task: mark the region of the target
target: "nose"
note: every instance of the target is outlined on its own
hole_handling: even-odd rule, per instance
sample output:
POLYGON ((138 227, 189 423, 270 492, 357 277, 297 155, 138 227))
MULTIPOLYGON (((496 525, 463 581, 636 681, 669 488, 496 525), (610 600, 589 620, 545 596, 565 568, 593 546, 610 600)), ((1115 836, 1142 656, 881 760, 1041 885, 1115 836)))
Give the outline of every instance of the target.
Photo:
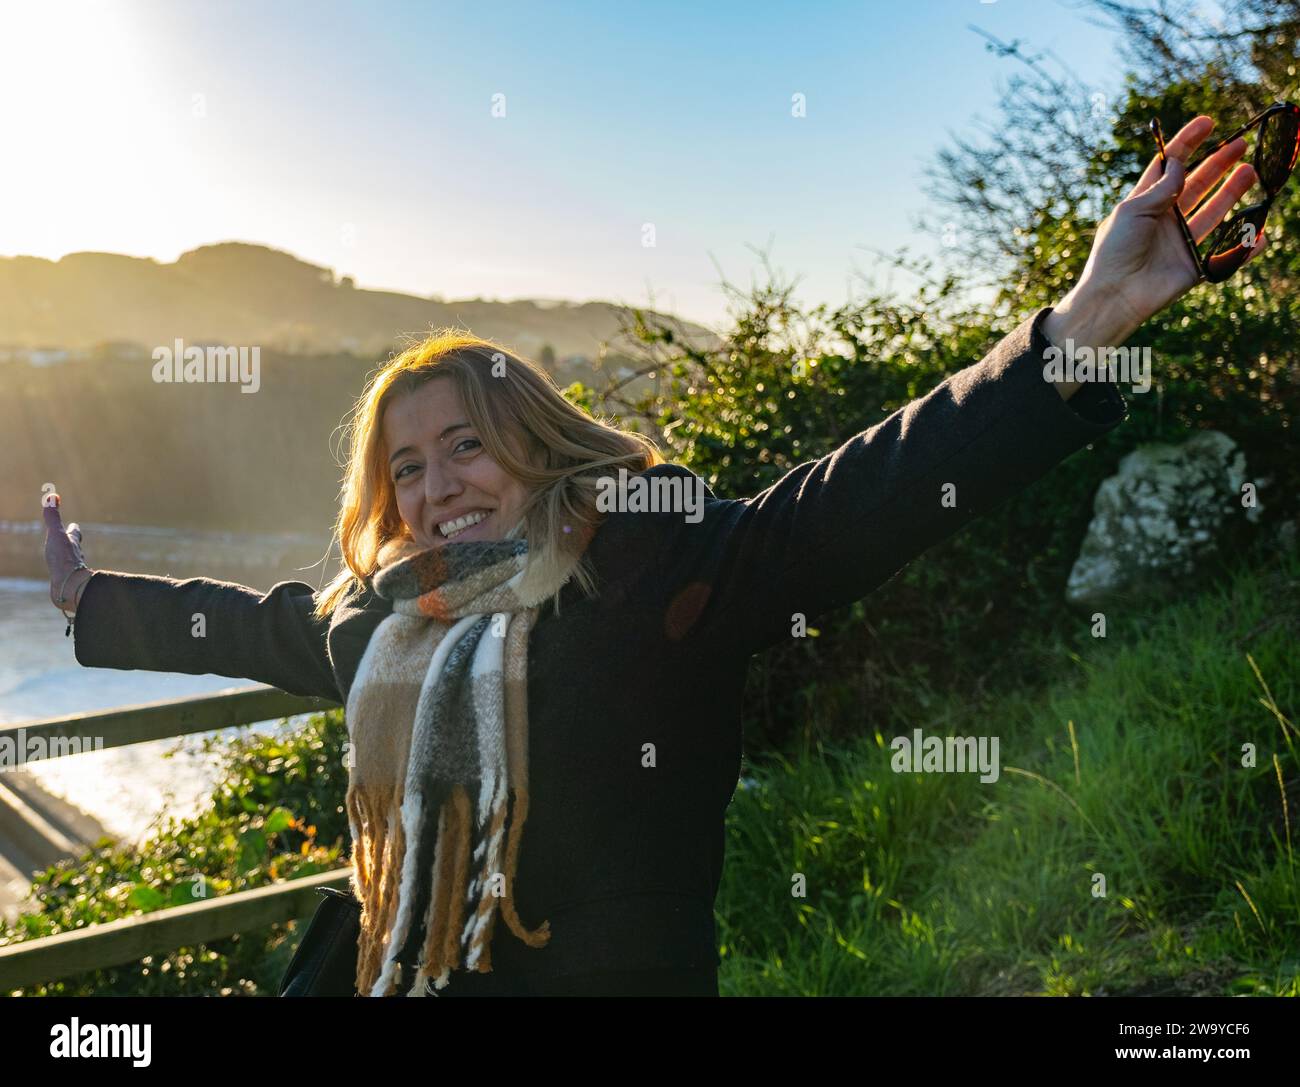
POLYGON ((431 463, 426 469, 425 476, 426 492, 425 496, 426 504, 436 508, 445 504, 462 492, 463 486, 457 478, 454 465, 446 467, 431 463))

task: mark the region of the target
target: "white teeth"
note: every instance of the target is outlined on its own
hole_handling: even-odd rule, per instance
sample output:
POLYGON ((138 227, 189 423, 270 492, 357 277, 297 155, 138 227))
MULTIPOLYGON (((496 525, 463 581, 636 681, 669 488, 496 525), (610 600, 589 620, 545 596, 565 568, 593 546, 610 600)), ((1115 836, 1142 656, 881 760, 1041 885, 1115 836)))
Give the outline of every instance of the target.
POLYGON ((478 511, 445 523, 439 524, 438 528, 445 538, 451 538, 468 528, 484 520, 489 514, 484 511, 478 511))

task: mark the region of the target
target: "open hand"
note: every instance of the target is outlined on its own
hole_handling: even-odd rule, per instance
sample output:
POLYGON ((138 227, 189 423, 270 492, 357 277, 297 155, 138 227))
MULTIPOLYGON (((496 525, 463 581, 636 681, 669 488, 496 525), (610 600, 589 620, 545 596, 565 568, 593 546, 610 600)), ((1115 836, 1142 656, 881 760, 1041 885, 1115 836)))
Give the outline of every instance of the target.
POLYGON ((44 555, 50 575, 50 600, 64 612, 74 613, 83 587, 93 573, 86 565, 80 546, 81 532, 79 525, 74 522, 65 530, 62 522, 59 494, 52 492, 45 495, 42 502, 47 533, 44 548, 44 555))
MULTIPOLYGON (((1051 326, 1043 329, 1058 344, 1067 334, 1080 344, 1119 346, 1147 319, 1196 285, 1198 273, 1172 208, 1176 200, 1198 244, 1215 230, 1257 180, 1254 167, 1240 161, 1246 150, 1246 141, 1240 137, 1209 156, 1188 177, 1184 166, 1214 128, 1214 120, 1204 114, 1187 123, 1166 146, 1166 168, 1162 177, 1159 154, 1154 155, 1136 185, 1103 221, 1080 279, 1049 319, 1051 326)), ((1253 259, 1266 244, 1266 232, 1262 230, 1247 260, 1253 259)))

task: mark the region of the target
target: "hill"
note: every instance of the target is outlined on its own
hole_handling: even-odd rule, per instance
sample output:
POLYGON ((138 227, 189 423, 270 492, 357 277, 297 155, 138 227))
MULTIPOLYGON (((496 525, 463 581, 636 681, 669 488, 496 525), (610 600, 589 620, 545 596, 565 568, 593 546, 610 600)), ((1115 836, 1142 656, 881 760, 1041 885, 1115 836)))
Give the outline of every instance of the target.
MULTIPOLYGON (((460 325, 539 361, 547 344, 559 363, 598 359, 604 346, 618 354, 621 306, 598 302, 449 300, 355 287, 351 278, 264 246, 230 242, 189 250, 172 263, 108 253, 80 252, 53 261, 29 256, 0 257, 0 346, 24 349, 75 349, 121 341, 144 345, 170 344, 178 337, 190 342, 247 345, 289 353, 320 354, 343 352, 376 357, 433 327, 460 325)), ((710 336, 699 326, 673 321, 689 335, 710 336)))

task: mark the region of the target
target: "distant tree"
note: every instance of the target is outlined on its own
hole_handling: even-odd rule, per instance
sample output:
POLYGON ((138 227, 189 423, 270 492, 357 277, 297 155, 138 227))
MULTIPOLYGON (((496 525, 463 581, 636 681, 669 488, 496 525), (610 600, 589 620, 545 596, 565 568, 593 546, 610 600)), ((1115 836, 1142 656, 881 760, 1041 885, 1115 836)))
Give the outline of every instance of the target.
MULTIPOLYGON (((1118 31, 1128 74, 1117 96, 1084 81, 1050 50, 1034 50, 1018 39, 1007 44, 973 26, 987 41, 987 49, 1024 66, 1010 77, 995 122, 973 124, 983 140, 953 137, 954 148, 941 151, 927 191, 944 209, 918 224, 922 231, 942 236, 946 247, 959 260, 968 286, 993 288, 1001 316, 1054 301, 1076 280, 1086 260, 1095 227, 1137 179, 1155 149, 1147 124, 1157 114, 1168 137, 1199 112, 1215 116, 1223 133, 1277 99, 1296 96, 1297 41, 1300 36, 1300 4, 1295 0, 1226 0, 1219 20, 1187 0, 1158 0, 1153 6, 1090 0, 1118 31)), ((1279 225, 1291 215, 1293 190, 1269 220, 1279 225)), ((1263 277, 1266 261, 1256 260, 1250 277, 1263 277)), ((1275 237, 1289 232, 1273 228, 1275 237)))
MULTIPOLYGON (((1185 0, 1157 0, 1149 5, 1093 0, 1087 5, 1116 26, 1126 73, 1118 91, 1086 85, 1050 52, 988 37, 991 48, 1019 65, 1001 104, 1002 118, 987 127, 985 140, 954 139, 957 148, 943 152, 932 175, 948 252, 959 259, 963 289, 981 286, 989 290, 991 315, 1004 322, 1057 302, 1080 276, 1098 226, 1136 181, 1156 151, 1149 120, 1155 115, 1169 136, 1198 114, 1213 116, 1223 136, 1274 102, 1300 98, 1300 0, 1226 0, 1217 14, 1185 0)), ((1194 429, 1221 429, 1241 445, 1251 469, 1270 481, 1264 502, 1266 520, 1284 519, 1300 511, 1300 442, 1293 420, 1300 398, 1300 301, 1294 287, 1300 276, 1300 180, 1293 177, 1270 210, 1266 231, 1270 244, 1247 268, 1223 284, 1199 286, 1147 321, 1134 337, 1134 344, 1149 348, 1154 362, 1152 395, 1130 397, 1131 420, 1125 429, 1127 441, 1183 441, 1194 429)), ((1238 203, 1240 208, 1263 199, 1257 185, 1238 203)), ((1253 160, 1259 130, 1247 136, 1247 161, 1253 160)))
POLYGON ((555 369, 556 357, 554 348, 548 343, 543 346, 540 356, 540 363, 549 373, 555 369))

